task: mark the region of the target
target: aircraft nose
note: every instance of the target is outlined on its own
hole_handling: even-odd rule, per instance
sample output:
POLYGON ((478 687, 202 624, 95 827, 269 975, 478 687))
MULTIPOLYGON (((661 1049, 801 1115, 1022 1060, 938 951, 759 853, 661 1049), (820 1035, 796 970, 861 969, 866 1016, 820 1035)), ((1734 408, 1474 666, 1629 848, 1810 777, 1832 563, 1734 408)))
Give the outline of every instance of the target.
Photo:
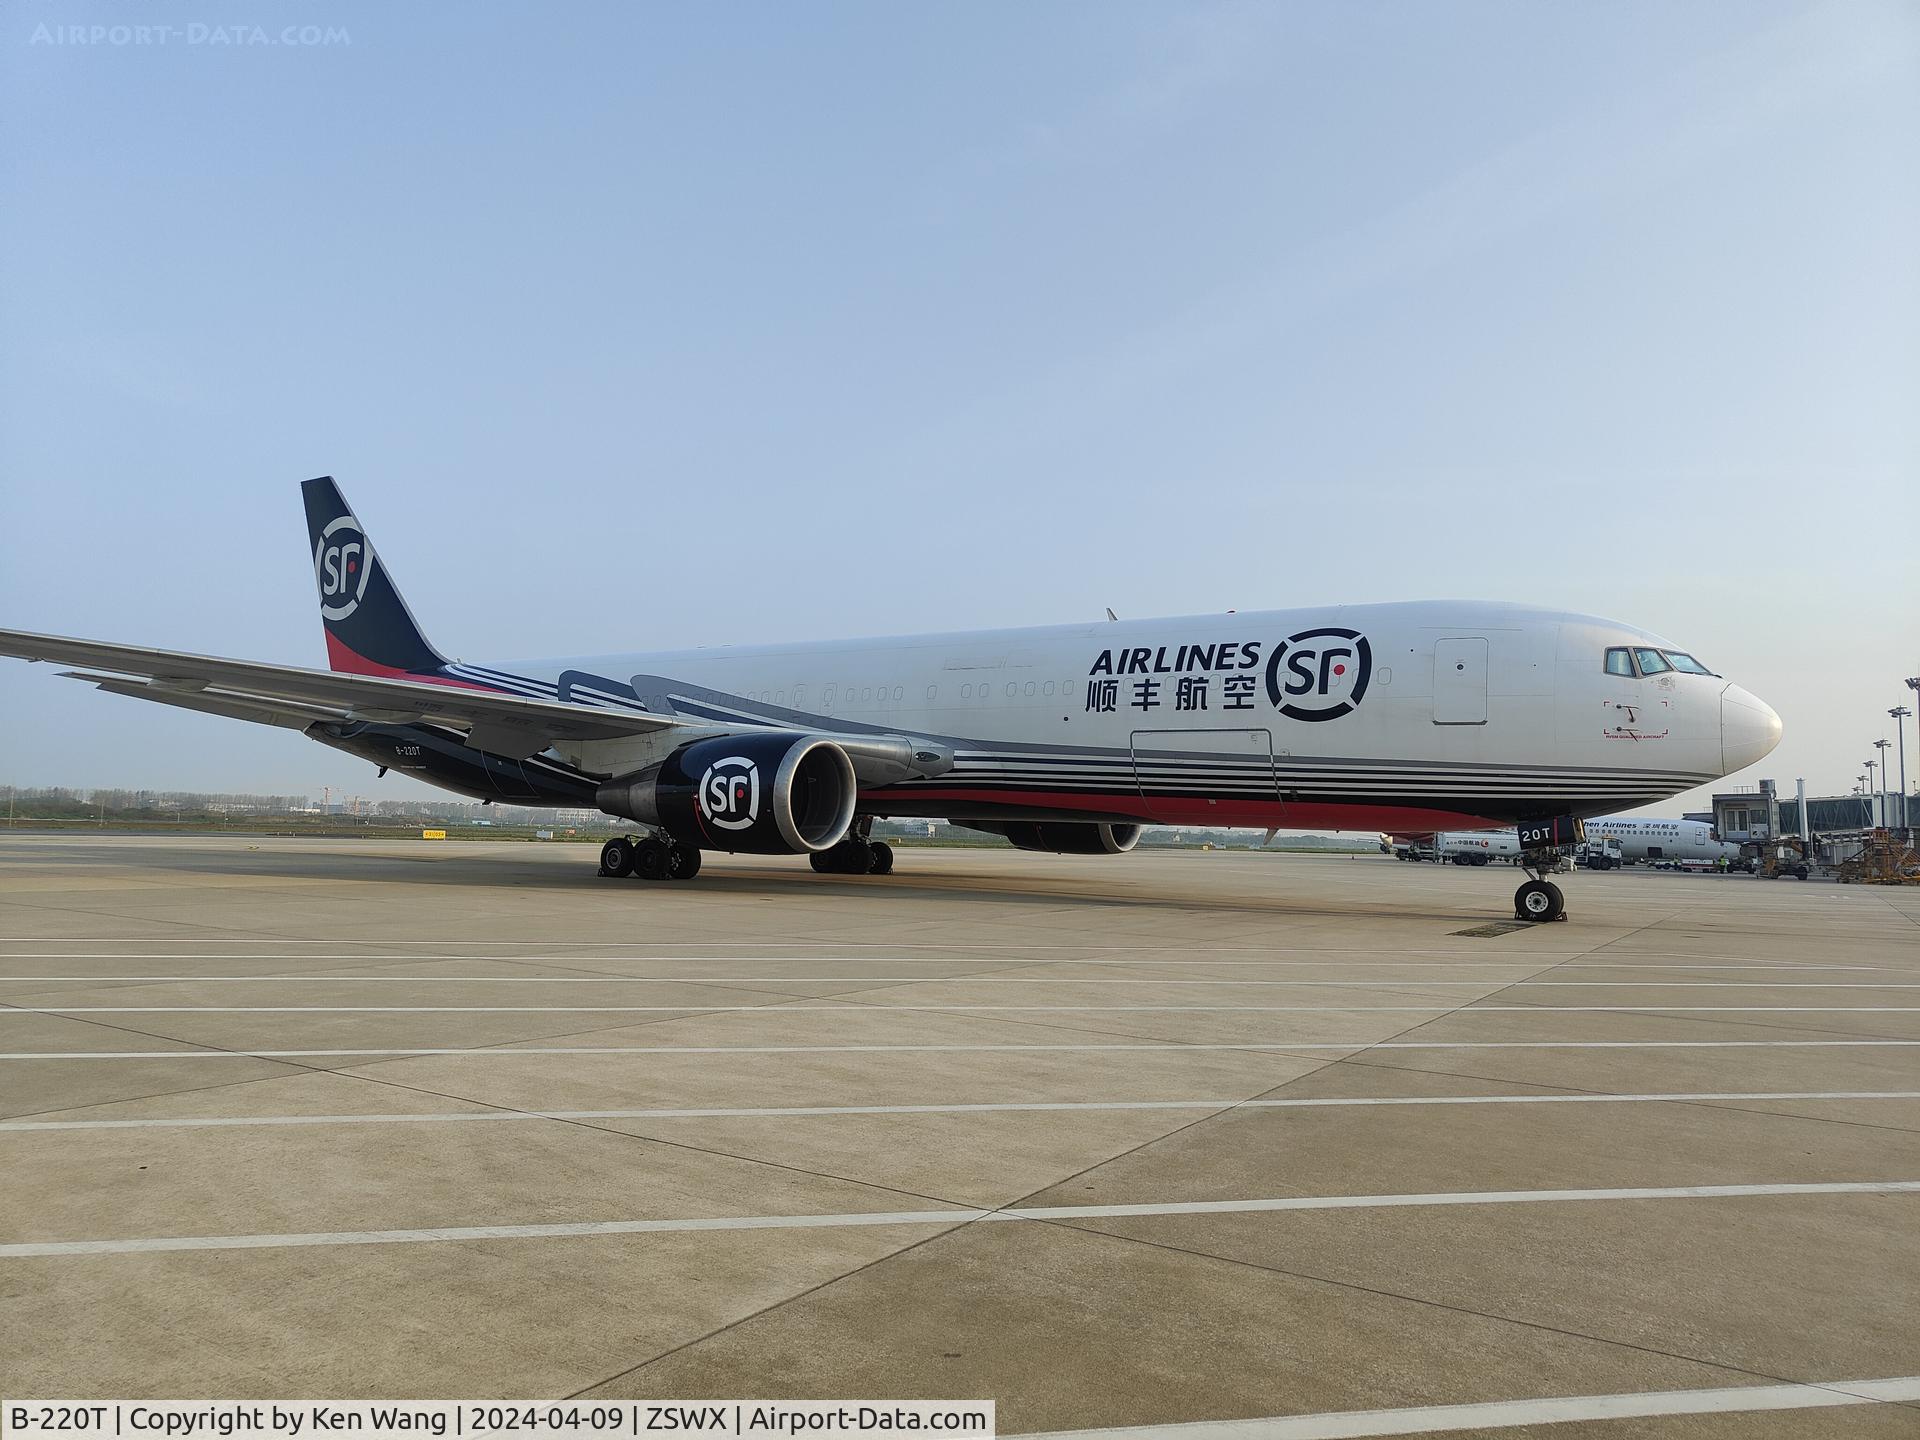
POLYGON ((1782 738, 1783 726, 1780 717, 1770 706, 1737 684, 1729 684, 1721 695, 1721 727, 1723 758, 1723 773, 1730 774, 1759 761, 1774 750, 1782 738))

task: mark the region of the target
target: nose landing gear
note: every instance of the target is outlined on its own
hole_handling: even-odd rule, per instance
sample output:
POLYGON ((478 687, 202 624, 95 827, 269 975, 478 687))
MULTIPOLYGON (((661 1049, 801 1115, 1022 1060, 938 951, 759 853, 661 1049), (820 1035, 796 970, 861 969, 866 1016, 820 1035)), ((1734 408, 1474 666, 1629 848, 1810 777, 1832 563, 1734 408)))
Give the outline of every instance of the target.
POLYGON ((1565 918, 1564 896, 1558 886, 1546 880, 1533 878, 1522 884, 1515 893, 1515 913, 1517 919, 1533 922, 1548 922, 1565 918))
POLYGON ((1563 814, 1538 820, 1522 820, 1516 828, 1521 850, 1519 863, 1530 878, 1516 890, 1514 898, 1515 916, 1520 921, 1535 923, 1558 921, 1566 918, 1564 896, 1559 887, 1544 876, 1572 868, 1568 857, 1575 847, 1585 842, 1583 823, 1571 815, 1563 814))

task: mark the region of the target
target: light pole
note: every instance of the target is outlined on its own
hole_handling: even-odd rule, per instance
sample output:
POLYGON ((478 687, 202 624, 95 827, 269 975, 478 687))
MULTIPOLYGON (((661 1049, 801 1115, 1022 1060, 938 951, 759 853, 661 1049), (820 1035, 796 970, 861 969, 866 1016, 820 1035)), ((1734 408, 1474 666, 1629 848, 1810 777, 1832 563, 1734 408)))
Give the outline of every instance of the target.
POLYGON ((1877 810, 1875 778, 1877 761, 1870 759, 1863 762, 1866 772, 1866 793, 1868 808, 1869 829, 1876 828, 1876 814, 1877 810))
POLYGON ((1900 826, 1903 832, 1910 828, 1911 818, 1908 812, 1909 802, 1904 746, 1904 719, 1912 713, 1909 707, 1902 705, 1891 708, 1888 713, 1895 722, 1899 762, 1900 826))
POLYGON ((1873 743, 1880 753, 1881 799, 1881 828, 1892 828, 1893 822, 1891 816, 1891 768, 1887 762, 1886 753, 1891 743, 1883 738, 1873 743))

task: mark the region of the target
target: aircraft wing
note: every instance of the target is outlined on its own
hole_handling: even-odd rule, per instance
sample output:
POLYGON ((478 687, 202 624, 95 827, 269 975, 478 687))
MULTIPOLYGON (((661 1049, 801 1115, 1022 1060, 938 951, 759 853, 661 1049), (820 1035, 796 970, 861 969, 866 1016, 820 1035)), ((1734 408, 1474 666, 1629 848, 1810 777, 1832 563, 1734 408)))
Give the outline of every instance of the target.
POLYGON ((381 677, 230 659, 0 629, 0 655, 84 666, 99 673, 71 674, 111 692, 264 723, 304 726, 316 719, 336 718, 398 723, 433 721, 468 731, 474 745, 518 758, 534 754, 561 739, 608 739, 686 727, 689 723, 669 716, 510 695, 457 683, 381 677))

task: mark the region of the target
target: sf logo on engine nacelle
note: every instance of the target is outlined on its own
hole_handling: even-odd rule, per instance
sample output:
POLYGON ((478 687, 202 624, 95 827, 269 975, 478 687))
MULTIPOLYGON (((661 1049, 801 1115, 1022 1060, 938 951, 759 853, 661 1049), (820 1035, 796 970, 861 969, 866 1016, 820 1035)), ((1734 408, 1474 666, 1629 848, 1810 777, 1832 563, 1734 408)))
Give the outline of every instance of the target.
POLYGON ((365 592, 372 568, 371 551, 355 519, 350 515, 334 519, 324 530, 315 550, 315 567, 324 618, 337 621, 345 619, 355 611, 365 592))
POLYGON ((703 773, 697 791, 701 809, 709 823, 721 829, 740 830, 752 826, 758 817, 761 794, 760 774, 757 764, 743 756, 732 756, 713 762, 703 773))
POLYGON ((1327 721, 1349 714, 1362 702, 1372 671, 1370 643, 1356 630, 1330 627, 1301 632, 1289 637, 1272 651, 1265 670, 1268 697, 1282 715, 1301 721, 1327 721))

